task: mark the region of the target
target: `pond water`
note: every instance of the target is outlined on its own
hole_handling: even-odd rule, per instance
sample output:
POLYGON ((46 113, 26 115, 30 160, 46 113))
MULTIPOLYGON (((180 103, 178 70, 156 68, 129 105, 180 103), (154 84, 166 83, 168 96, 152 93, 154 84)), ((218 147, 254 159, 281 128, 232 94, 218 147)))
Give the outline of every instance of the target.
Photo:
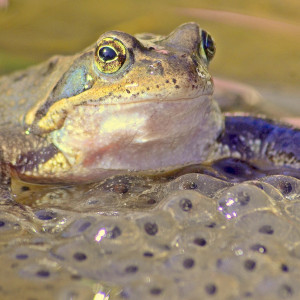
MULTIPOLYGON (((238 160, 225 160, 210 165, 196 166, 175 172, 164 177, 150 177, 120 176, 96 183, 78 186, 37 186, 14 181, 12 187, 19 205, 1 207, 0 216, 0 299, 84 299, 104 300, 116 299, 299 299, 300 291, 300 177, 299 170, 271 171, 256 168, 238 160)), ((68 0, 60 1, 18 0, 3 3, 3 8, 0 12, 0 73, 4 74, 43 60, 52 55, 75 53, 93 42, 104 30, 117 29, 132 33, 143 32, 168 33, 181 23, 195 21, 212 34, 217 42, 217 55, 211 66, 211 74, 255 86, 269 102, 270 114, 296 118, 300 116, 299 96, 300 92, 300 46, 295 37, 300 34, 299 23, 300 4, 296 0, 285 3, 273 0, 244 2, 236 1, 165 1, 102 1, 94 0, 78 2, 68 0)), ((255 110, 260 113, 261 105, 255 110)))

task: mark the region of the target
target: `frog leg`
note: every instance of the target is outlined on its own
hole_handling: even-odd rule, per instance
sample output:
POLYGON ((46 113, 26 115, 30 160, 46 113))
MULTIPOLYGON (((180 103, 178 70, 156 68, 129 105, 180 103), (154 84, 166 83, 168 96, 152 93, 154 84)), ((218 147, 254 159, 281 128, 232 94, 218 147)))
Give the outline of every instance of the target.
POLYGON ((1 151, 0 154, 0 209, 2 210, 6 210, 11 211, 11 209, 17 209, 17 211, 21 213, 24 217, 28 218, 28 214, 31 210, 29 208, 17 202, 13 199, 13 196, 11 188, 11 173, 10 166, 2 160, 1 159, 1 151))
POLYGON ((227 115, 225 118, 225 130, 219 138, 217 148, 217 156, 222 157, 235 157, 247 161, 268 163, 274 166, 282 166, 294 168, 300 171, 300 129, 281 123, 276 122, 269 119, 258 117, 243 115, 227 115))
POLYGON ((11 186, 11 180, 9 167, 5 162, 1 161, 1 152, 0 155, 0 204, 4 204, 13 201, 12 197, 11 186))

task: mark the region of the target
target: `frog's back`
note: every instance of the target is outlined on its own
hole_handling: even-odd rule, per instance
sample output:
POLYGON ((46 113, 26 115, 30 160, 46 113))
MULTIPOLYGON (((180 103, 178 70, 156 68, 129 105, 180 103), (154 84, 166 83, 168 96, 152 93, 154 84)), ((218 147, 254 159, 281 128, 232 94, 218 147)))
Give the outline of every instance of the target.
MULTIPOLYGON (((24 70, 13 73, 9 75, 0 77, 0 126, 18 123, 20 123, 25 113, 34 105, 38 102, 43 100, 53 88, 57 82, 57 78, 64 70, 68 64, 61 64, 59 63, 62 57, 56 56, 41 64, 24 70)), ((68 60, 68 58, 63 58, 64 60, 68 60)))

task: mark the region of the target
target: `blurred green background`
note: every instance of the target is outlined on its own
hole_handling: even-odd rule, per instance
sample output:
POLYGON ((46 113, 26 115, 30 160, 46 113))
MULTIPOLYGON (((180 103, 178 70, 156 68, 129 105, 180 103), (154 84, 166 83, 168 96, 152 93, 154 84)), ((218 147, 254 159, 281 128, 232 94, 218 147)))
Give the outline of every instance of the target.
POLYGON ((234 0, 216 0, 212 1, 202 0, 152 0, 144 1, 138 0, 114 1, 102 0, 50 0, 0 0, 1 5, 0 12, 0 75, 36 63, 56 54, 72 54, 84 48, 96 40, 102 32, 113 29, 125 31, 132 34, 140 32, 149 32, 167 34, 180 24, 189 21, 195 21, 211 33, 217 44, 217 54, 211 65, 211 73, 215 75, 236 80, 254 85, 267 97, 274 99, 275 104, 289 109, 300 116, 300 0, 254 0, 250 1, 234 0))

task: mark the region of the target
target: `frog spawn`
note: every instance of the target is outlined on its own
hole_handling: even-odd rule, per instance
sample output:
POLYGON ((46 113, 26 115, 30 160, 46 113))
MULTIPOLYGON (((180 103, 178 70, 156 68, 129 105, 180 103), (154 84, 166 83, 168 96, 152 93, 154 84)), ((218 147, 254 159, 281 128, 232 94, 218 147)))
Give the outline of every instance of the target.
MULTIPOLYGON (((300 239, 299 215, 299 197, 300 181, 292 177, 277 175, 258 178, 236 183, 201 174, 189 173, 171 179, 159 180, 121 176, 109 179, 101 183, 78 187, 50 188, 43 191, 32 191, 31 199, 36 199, 27 213, 16 207, 2 211, 0 218, 2 275, 0 293, 1 299, 151 299, 207 299, 211 298, 234 299, 299 299, 300 248, 298 244, 300 239)), ((28 193, 28 188, 22 189, 28 193)))

